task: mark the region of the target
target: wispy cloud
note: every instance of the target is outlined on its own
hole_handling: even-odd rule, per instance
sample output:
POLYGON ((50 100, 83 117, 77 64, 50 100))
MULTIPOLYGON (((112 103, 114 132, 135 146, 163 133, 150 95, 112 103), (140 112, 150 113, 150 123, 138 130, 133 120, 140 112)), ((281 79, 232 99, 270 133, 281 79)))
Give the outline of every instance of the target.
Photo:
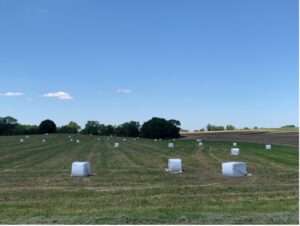
POLYGON ((25 94, 21 92, 7 92, 5 93, 1 93, 0 96, 5 96, 9 97, 14 96, 22 96, 25 94))
POLYGON ((61 91, 57 92, 53 92, 42 95, 45 97, 48 97, 57 98, 61 100, 69 100, 73 99, 73 98, 69 93, 61 91))
POLYGON ((126 89, 123 88, 121 89, 117 89, 116 91, 117 93, 126 94, 131 94, 133 91, 131 89, 125 88, 126 89))

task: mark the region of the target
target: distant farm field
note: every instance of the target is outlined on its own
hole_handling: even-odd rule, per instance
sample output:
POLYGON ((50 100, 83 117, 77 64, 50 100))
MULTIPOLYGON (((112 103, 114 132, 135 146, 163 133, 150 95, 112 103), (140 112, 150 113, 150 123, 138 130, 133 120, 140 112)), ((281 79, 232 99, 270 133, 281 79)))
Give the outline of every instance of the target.
POLYGON ((80 139, 80 143, 71 142, 67 135, 48 135, 46 143, 41 143, 45 136, 32 136, 23 143, 19 143, 20 137, 0 137, 0 224, 18 223, 29 224, 43 223, 52 224, 188 224, 228 224, 232 223, 245 224, 298 224, 299 197, 298 182, 299 153, 297 147, 273 146, 271 151, 266 151, 263 144, 249 143, 237 143, 241 151, 240 156, 230 156, 230 149, 233 142, 205 141, 203 147, 199 147, 194 140, 175 140, 175 148, 171 150, 167 148, 168 141, 155 142, 149 139, 134 140, 128 137, 126 143, 120 138, 113 138, 109 140, 102 138, 98 142, 95 136, 72 136, 80 139), (221 173, 221 164, 225 161, 242 161, 247 163, 247 170, 253 176, 237 178, 224 178, 221 173), (97 175, 91 177, 77 178, 70 177, 71 165, 75 160, 82 161, 90 161, 92 165, 92 172, 97 175), (171 174, 165 171, 168 159, 174 157, 182 159, 184 172, 180 174, 171 174), (117 151, 113 146, 114 142, 119 142, 121 146, 117 151))

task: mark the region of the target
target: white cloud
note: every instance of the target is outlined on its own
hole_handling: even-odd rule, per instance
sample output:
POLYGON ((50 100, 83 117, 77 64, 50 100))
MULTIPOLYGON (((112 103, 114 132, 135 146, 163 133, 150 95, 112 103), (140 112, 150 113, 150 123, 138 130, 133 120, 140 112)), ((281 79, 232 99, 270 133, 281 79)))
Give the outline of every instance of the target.
POLYGON ((48 93, 43 95, 45 97, 52 97, 57 98, 61 100, 69 100, 73 99, 69 93, 61 91, 57 92, 48 93))
POLYGON ((0 94, 0 96, 22 96, 25 94, 21 92, 8 92, 0 94))
POLYGON ((126 89, 123 88, 121 89, 117 89, 116 92, 119 93, 125 94, 129 94, 133 92, 131 89, 125 88, 126 89))

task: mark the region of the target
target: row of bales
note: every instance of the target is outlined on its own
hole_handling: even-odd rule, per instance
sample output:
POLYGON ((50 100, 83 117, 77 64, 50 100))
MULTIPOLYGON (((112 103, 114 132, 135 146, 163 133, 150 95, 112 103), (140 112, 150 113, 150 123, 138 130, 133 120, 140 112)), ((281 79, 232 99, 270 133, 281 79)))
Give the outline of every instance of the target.
MULTIPOLYGON (((238 162, 232 161, 230 162, 223 162, 221 166, 222 170, 222 174, 229 177, 252 176, 247 171, 246 162, 238 162)), ((73 176, 88 176, 92 175, 91 172, 91 164, 88 162, 81 162, 77 161, 72 163, 72 167, 71 174, 73 176)), ((170 158, 167 163, 168 167, 167 167, 166 171, 173 173, 182 173, 182 160, 178 159, 170 158)), ((237 143, 232 143, 231 154, 233 156, 240 156, 240 148, 238 148, 237 143)), ((71 142, 80 143, 80 140, 78 138, 76 139, 69 135, 68 138, 71 142)), ((167 145, 168 149, 173 149, 176 145, 170 141, 167 145)), ((23 143, 31 137, 28 135, 24 137, 26 138, 21 138, 19 142, 23 143)), ((201 139, 197 139, 196 142, 199 147, 203 146, 203 143, 201 139)), ((117 149, 120 148, 120 143, 115 142, 113 147, 117 149)), ((271 144, 266 144, 265 147, 266 150, 271 150, 272 148, 271 144)), ((49 135, 45 133, 45 137, 42 139, 42 143, 45 143, 47 141, 46 138, 49 135)), ((162 141, 162 139, 154 139, 154 142, 162 141)), ((134 142, 135 141, 139 140, 139 137, 133 138, 134 142)), ((97 141, 101 141, 101 137, 96 137, 97 141)), ((109 141, 112 137, 112 136, 105 138, 109 141)), ((127 138, 123 138, 122 141, 125 142, 127 141, 127 138)), ((173 139, 174 143, 177 139, 173 139)))

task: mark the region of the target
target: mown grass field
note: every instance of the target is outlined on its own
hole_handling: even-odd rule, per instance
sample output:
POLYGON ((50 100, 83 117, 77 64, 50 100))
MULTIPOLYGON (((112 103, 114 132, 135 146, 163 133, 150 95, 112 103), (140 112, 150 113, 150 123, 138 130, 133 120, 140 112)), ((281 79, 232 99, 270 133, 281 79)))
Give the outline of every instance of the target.
POLYGON ((204 147, 197 147, 195 140, 176 140, 175 148, 171 150, 167 148, 168 141, 154 142, 153 140, 141 139, 136 141, 129 137, 125 143, 121 138, 102 139, 99 143, 95 137, 79 135, 80 145, 70 141, 67 135, 48 135, 45 145, 40 141, 46 136, 32 136, 22 144, 18 140, 22 137, 0 137, 0 223, 10 224, 14 223, 33 224, 37 223, 58 224, 179 224, 228 224, 232 223, 247 224, 278 224, 287 223, 298 224, 298 177, 298 149, 284 146, 273 146, 272 151, 265 151, 263 144, 238 143, 242 154, 238 157, 230 155, 231 142, 204 142, 204 147), (221 165, 222 161, 243 161, 247 163, 247 170, 254 176, 238 178, 224 178, 221 173, 221 165), (92 171, 97 175, 84 178, 70 178, 71 163, 76 160, 81 161, 90 161, 92 165, 92 171), (171 174, 166 172, 167 160, 172 157, 181 158, 183 162, 184 173, 180 174, 171 174), (114 149, 113 145, 116 140, 122 145, 118 150, 114 149))

